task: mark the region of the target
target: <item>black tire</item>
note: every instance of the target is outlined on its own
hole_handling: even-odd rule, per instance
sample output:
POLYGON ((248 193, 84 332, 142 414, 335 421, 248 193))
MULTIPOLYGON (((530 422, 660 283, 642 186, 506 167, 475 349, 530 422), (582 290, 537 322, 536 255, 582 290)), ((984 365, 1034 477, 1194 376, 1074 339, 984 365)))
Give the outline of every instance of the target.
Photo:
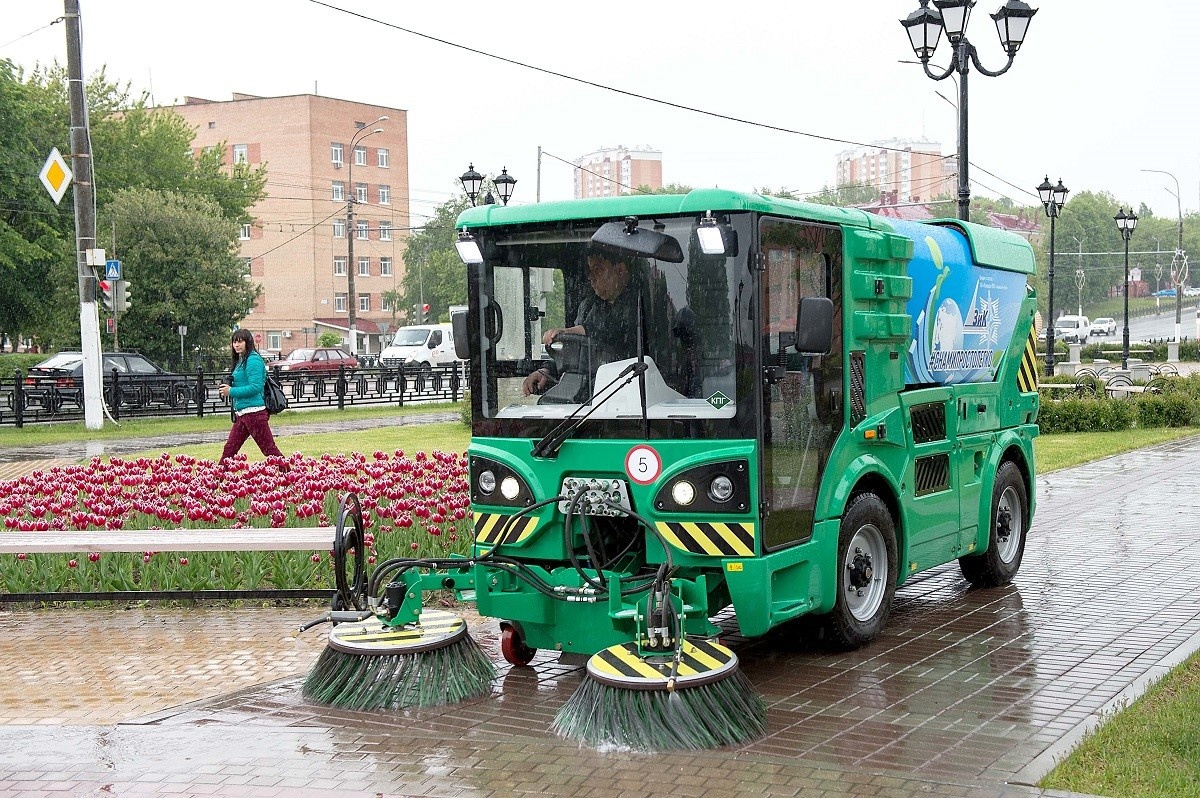
POLYGON ((998 470, 992 496, 987 549, 983 553, 960 557, 959 562, 963 576, 975 587, 995 587, 1007 584, 1014 578, 1020 567, 1025 546, 1029 519, 1029 506, 1027 489, 1019 469, 1013 462, 1005 461, 998 470))
POLYGON ((834 608, 825 620, 833 644, 845 649, 858 648, 871 642, 881 634, 889 617, 896 588, 898 560, 895 524, 886 504, 874 493, 862 493, 852 498, 843 516, 839 530, 837 592, 834 608))

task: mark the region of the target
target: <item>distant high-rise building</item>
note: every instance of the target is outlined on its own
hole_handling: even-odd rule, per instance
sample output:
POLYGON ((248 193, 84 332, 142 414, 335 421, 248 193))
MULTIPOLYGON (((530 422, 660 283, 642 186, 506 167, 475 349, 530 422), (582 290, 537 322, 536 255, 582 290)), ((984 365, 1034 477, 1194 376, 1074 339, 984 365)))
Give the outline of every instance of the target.
MULTIPOLYGON (((182 105, 170 106, 197 130, 193 145, 197 151, 224 144, 225 163, 266 164, 266 197, 250 210, 254 220, 242 228, 240 246, 249 279, 264 286, 262 296, 240 326, 252 330, 261 351, 284 355, 297 347, 313 346, 320 332, 335 331, 348 341, 350 302, 355 303, 359 353, 377 353, 388 338, 394 314, 383 293, 401 289, 404 273, 402 256, 410 224, 406 110, 312 95, 263 97, 235 93, 231 101, 213 101, 188 97, 182 105), (354 200, 354 230, 347 229, 348 201, 354 200), (354 236, 354 263, 349 263, 348 237, 354 236), (349 296, 348 274, 353 270, 355 296, 349 296)), ((399 309, 400 324, 407 314, 399 309)))
POLYGON ((942 195, 953 194, 957 191, 957 155, 942 156, 940 143, 926 140, 893 139, 839 153, 836 171, 836 184, 840 186, 849 184, 874 186, 883 194, 894 195, 898 202, 917 202, 926 201, 942 195))
POLYGON ((613 196, 630 193, 642 185, 656 190, 662 187, 662 152, 648 148, 627 148, 622 145, 612 148, 604 148, 575 159, 574 198, 583 198, 613 196))

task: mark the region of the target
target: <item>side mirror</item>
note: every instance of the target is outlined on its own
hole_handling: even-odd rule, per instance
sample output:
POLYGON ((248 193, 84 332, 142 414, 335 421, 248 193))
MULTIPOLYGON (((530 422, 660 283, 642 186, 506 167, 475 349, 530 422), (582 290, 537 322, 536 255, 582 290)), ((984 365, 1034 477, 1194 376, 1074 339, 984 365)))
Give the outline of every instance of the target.
POLYGON ((468 315, 466 311, 456 311, 451 314, 451 320, 456 358, 464 360, 469 359, 470 354, 468 342, 468 331, 467 327, 468 315))
POLYGON ((828 297, 802 297, 798 309, 795 336, 795 346, 798 353, 813 355, 824 355, 830 353, 832 346, 832 330, 834 310, 833 302, 828 297))

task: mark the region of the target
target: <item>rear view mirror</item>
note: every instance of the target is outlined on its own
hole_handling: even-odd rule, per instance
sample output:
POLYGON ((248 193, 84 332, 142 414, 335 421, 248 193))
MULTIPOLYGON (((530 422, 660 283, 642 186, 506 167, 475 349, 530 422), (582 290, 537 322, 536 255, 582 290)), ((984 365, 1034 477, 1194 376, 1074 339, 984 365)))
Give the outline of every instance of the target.
POLYGON ((832 346, 832 326, 834 311, 832 300, 825 297, 802 297, 798 309, 795 336, 795 346, 798 354, 823 355, 830 353, 832 346))
POLYGON ((683 263, 684 257, 680 244, 675 238, 658 231, 639 228, 635 218, 631 217, 623 222, 610 222, 601 226, 591 238, 592 242, 626 254, 651 258, 672 263, 683 263))

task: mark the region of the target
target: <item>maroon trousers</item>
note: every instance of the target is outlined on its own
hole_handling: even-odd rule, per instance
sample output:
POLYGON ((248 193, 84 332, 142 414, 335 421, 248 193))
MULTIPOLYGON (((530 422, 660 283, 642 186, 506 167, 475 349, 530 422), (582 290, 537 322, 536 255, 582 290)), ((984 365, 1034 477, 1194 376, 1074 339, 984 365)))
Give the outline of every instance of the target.
POLYGON ((236 454, 248 438, 252 438, 265 456, 283 456, 274 439, 269 423, 269 413, 265 409, 233 417, 234 421, 220 459, 222 462, 236 454))

